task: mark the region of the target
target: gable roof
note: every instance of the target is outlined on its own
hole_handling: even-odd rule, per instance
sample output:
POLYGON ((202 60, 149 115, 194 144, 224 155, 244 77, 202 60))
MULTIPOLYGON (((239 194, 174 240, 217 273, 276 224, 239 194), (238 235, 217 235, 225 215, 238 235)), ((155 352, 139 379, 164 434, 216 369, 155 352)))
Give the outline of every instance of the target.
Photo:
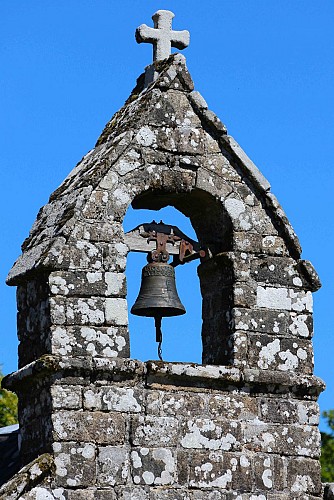
MULTIPOLYGON (((136 86, 122 108, 118 111, 106 125, 95 146, 76 166, 59 187, 51 195, 48 203, 40 209, 36 220, 31 229, 29 236, 22 245, 22 254, 15 263, 8 276, 7 283, 15 286, 27 273, 50 267, 50 255, 55 247, 64 245, 91 194, 102 179, 127 149, 140 129, 144 128, 148 121, 163 124, 165 119, 156 103, 162 92, 173 89, 183 94, 199 119, 203 128, 217 141, 219 145, 232 159, 246 181, 261 200, 283 239, 292 257, 299 260, 301 250, 300 243, 283 210, 276 198, 270 191, 270 184, 233 138, 227 134, 226 127, 221 121, 208 107, 202 96, 194 89, 194 85, 186 65, 184 55, 174 54, 166 60, 155 63, 156 80, 147 85, 145 81, 145 73, 138 78, 136 86)), ((316 283, 318 279, 314 270, 310 268, 307 272, 312 274, 314 283, 316 283)), ((314 284, 315 288, 320 287, 314 284)))

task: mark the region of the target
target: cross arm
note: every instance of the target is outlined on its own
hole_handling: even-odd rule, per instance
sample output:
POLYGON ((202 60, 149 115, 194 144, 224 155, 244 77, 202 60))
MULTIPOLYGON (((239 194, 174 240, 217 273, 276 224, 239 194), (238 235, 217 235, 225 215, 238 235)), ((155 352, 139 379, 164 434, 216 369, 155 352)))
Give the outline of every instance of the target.
POLYGON ((156 35, 156 31, 155 29, 150 27, 145 24, 142 24, 136 29, 135 36, 137 43, 152 43, 156 42, 157 38, 156 35))
POLYGON ((181 30, 183 31, 173 31, 172 33, 171 46, 181 50, 189 46, 190 40, 190 35, 189 31, 185 30, 181 30))

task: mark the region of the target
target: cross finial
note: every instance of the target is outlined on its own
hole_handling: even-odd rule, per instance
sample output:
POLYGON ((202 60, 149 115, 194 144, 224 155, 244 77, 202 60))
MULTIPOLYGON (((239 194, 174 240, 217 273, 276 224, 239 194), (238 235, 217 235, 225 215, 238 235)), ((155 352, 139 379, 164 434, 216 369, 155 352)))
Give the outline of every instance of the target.
POLYGON ((171 47, 182 49, 186 48, 189 44, 190 40, 190 36, 189 31, 185 30, 181 31, 172 31, 172 20, 174 17, 174 13, 167 10, 158 10, 152 17, 154 24, 154 29, 144 24, 143 24, 137 28, 135 36, 138 43, 153 43, 153 58, 154 62, 168 58, 171 53, 171 47))

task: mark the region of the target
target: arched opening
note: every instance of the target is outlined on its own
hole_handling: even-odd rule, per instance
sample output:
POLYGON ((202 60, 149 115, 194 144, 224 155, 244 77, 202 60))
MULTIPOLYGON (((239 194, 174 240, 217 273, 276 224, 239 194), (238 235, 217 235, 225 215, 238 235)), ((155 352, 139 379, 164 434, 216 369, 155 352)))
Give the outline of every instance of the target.
MULTIPOLYGON (((175 317, 163 318, 162 324, 163 340, 162 348, 163 352, 163 359, 167 361, 178 361, 202 363, 201 323, 202 301, 197 271, 198 261, 193 261, 176 267, 175 271, 176 277, 176 285, 179 296, 186 310, 186 315, 175 317)), ((129 314, 130 346, 130 358, 144 360, 157 359, 157 345, 155 341, 155 330, 153 318, 141 317, 129 314)), ((193 239, 198 239, 188 218, 173 207, 167 207, 158 211, 143 209, 135 210, 130 206, 123 223, 124 231, 127 232, 142 223, 162 220, 167 224, 173 224, 180 228, 185 234, 193 239)), ((127 296, 129 311, 137 297, 140 284, 142 267, 147 263, 145 253, 137 252, 129 252, 127 259, 126 273, 127 279, 127 296)))
MULTIPOLYGON (((196 261, 177 268, 176 273, 177 287, 181 299, 189 313, 182 317, 164 319, 164 359, 171 361, 185 361, 214 364, 233 364, 233 333, 231 325, 231 311, 233 307, 233 278, 232 263, 227 254, 232 248, 232 223, 220 201, 205 191, 196 189, 186 193, 165 192, 149 190, 136 197, 132 203, 133 210, 129 209, 124 225, 125 233, 140 223, 163 219, 165 223, 179 226, 182 231, 199 242, 206 251, 206 257, 202 263, 196 261), (200 286, 201 296, 193 294, 200 286), (140 215, 136 219, 136 209, 140 215)), ((157 359, 155 340, 154 321, 150 318, 132 318, 130 314, 131 357, 142 359, 157 359)), ((130 309, 138 293, 142 268, 146 263, 145 254, 131 255, 132 251, 128 257, 127 273, 128 285, 128 305, 130 309)))

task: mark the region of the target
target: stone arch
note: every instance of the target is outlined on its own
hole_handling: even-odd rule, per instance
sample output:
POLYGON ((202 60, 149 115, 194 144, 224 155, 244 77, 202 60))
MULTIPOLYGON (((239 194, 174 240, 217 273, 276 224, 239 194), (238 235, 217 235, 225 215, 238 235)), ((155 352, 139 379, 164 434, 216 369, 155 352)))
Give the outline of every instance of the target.
MULTIPOLYGON (((130 204, 136 209, 147 209, 158 210, 167 206, 172 206, 189 218, 201 245, 207 249, 208 260, 199 266, 198 272, 202 297, 202 327, 203 363, 218 364, 231 364, 233 360, 232 335, 233 335, 231 318, 233 306, 233 261, 228 254, 233 251, 233 227, 231 218, 217 193, 217 182, 210 191, 206 186, 196 187, 198 172, 176 168, 171 169, 164 166, 152 166, 145 169, 134 170, 123 177, 118 179, 109 172, 108 179, 113 179, 113 187, 112 198, 114 198, 113 213, 118 211, 118 216, 122 222, 130 204)), ((231 189, 226 186, 225 193, 229 193, 231 189)))

